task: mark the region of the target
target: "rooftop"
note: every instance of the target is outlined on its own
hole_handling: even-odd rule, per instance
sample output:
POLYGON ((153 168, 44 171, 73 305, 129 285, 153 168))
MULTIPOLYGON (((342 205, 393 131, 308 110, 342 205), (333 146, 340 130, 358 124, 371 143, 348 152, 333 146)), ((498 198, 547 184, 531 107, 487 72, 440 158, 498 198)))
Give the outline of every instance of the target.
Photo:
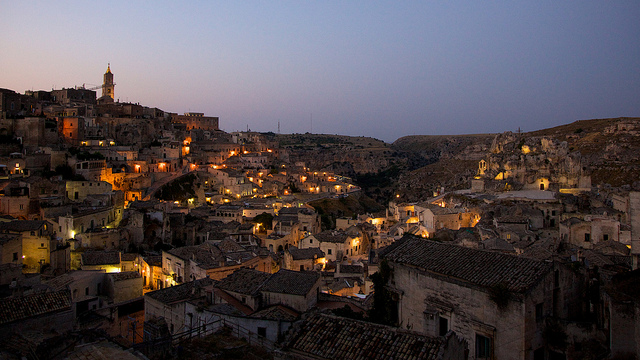
POLYGON ((243 268, 237 270, 219 282, 216 287, 224 290, 246 295, 254 295, 262 284, 270 277, 270 274, 256 270, 243 268))
POLYGON ((41 220, 16 220, 8 222, 0 222, 0 231, 12 231, 19 232, 32 231, 36 231, 40 229, 43 225, 47 223, 47 221, 41 220))
POLYGON ((325 257, 324 252, 318 248, 313 248, 299 249, 294 246, 290 246, 288 250, 294 260, 316 259, 325 257))
POLYGON ((409 359, 441 359, 441 354, 446 348, 445 337, 432 338, 397 328, 344 318, 319 313, 313 315, 304 321, 300 329, 288 344, 288 348, 309 354, 315 357, 326 359, 392 359, 396 360, 409 359))
POLYGON ((329 230, 328 230, 317 234, 313 235, 318 241, 323 242, 339 243, 343 243, 345 242, 347 238, 347 234, 341 231, 329 230))
POLYGON ((250 317, 270 320, 294 321, 299 318, 300 314, 296 311, 283 305, 277 304, 279 305, 274 305, 253 313, 250 317))
POLYGON ((271 275, 270 277, 259 290, 268 292, 281 293, 295 295, 306 295, 311 291, 319 278, 320 274, 316 272, 303 272, 281 269, 276 273, 271 275))
POLYGON ((506 285, 510 291, 523 292, 535 285, 552 267, 549 263, 528 258, 481 250, 474 249, 406 236, 381 251, 381 256, 393 262, 417 267, 430 272, 484 287, 490 287, 500 284, 506 285))
POLYGON ((62 291, 40 293, 21 297, 13 297, 0 299, 0 324, 4 324, 56 311, 62 310, 71 309, 71 298, 69 290, 60 290, 62 291))
POLYGON ((201 296, 199 292, 194 290, 215 284, 215 280, 208 278, 204 278, 202 279, 196 280, 179 285, 158 290, 144 294, 150 298, 161 302, 167 304, 193 299, 201 296))
POLYGON ((120 264, 121 260, 120 256, 120 252, 116 251, 88 251, 83 253, 82 254, 82 264, 91 266, 100 265, 111 265, 120 264))
POLYGON ((110 276, 115 281, 121 281, 133 279, 142 277, 140 274, 135 271, 126 271, 128 272, 113 273, 109 273, 108 276, 110 276))

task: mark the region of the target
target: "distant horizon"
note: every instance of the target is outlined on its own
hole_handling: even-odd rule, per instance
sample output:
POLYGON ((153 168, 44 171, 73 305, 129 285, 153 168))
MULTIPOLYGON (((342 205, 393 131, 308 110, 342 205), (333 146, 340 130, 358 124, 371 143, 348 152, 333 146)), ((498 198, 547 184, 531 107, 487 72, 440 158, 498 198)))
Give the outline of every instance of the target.
MULTIPOLYGON (((482 133, 460 133, 456 134, 452 133, 446 134, 410 134, 402 135, 390 141, 372 136, 357 134, 353 135, 349 134, 306 132, 279 133, 272 130, 260 131, 249 128, 249 131, 264 133, 273 133, 277 135, 320 135, 337 136, 360 137, 370 138, 382 141, 387 144, 392 144, 396 141, 402 138, 413 136, 477 136, 496 135, 507 132, 517 132, 519 129, 506 129, 502 131, 482 133)), ((580 121, 603 120, 609 120, 626 118, 631 119, 640 119, 640 116, 612 116, 610 117, 603 117, 580 119, 575 120, 564 123, 552 125, 548 127, 524 131, 520 129, 523 133, 529 133, 567 125, 580 121)), ((122 99, 115 99, 116 102, 124 103, 139 104, 146 107, 159 109, 167 113, 183 114, 189 112, 203 113, 201 111, 195 110, 181 111, 183 112, 167 111, 159 106, 142 104, 138 101, 119 101, 122 99)), ((247 130, 229 130, 223 129, 224 119, 217 115, 204 113, 204 116, 219 117, 220 119, 220 129, 226 132, 243 132, 247 130)), ((49 91, 67 89, 75 87, 62 87, 58 89, 46 90, 42 89, 34 90, 29 89, 21 92, 17 90, 1 87, 24 95, 28 91, 49 91)), ((98 90, 91 90, 96 92, 96 96, 98 99, 98 90)))
POLYGON ((222 118, 222 127, 230 132, 248 128, 262 132, 281 130, 285 133, 332 133, 374 137, 390 143, 403 136, 487 133, 548 128, 579 119, 614 118, 622 114, 640 114, 640 46, 634 46, 640 38, 640 2, 585 0, 577 3, 516 1, 472 2, 463 1, 398 3, 386 1, 264 2, 242 2, 228 1, 181 3, 160 0, 152 3, 115 1, 104 4, 89 4, 76 0, 60 3, 5 2, 0 17, 0 29, 5 35, 0 63, 0 85, 14 90, 101 86, 108 63, 114 76, 116 100, 154 105, 175 113, 195 111, 222 118))

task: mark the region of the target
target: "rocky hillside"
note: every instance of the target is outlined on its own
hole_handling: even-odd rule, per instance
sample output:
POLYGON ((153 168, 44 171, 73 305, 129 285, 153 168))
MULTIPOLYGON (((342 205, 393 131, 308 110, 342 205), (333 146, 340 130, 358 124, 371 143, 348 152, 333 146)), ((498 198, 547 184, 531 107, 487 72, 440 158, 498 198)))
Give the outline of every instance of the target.
POLYGON ((591 176, 593 185, 608 184, 615 187, 630 186, 638 188, 640 184, 636 184, 640 178, 640 118, 615 118, 608 119, 581 120, 573 123, 539 131, 528 133, 529 136, 542 136, 551 137, 568 143, 569 152, 580 152, 591 176))
POLYGON ((353 177, 363 188, 366 194, 382 204, 399 195, 401 200, 412 201, 426 198, 443 188, 448 190, 469 188, 471 179, 478 173, 479 160, 493 161, 494 172, 509 170, 520 171, 523 182, 535 175, 530 172, 542 171, 552 177, 578 171, 576 176, 589 175, 594 186, 609 184, 616 187, 640 188, 640 118, 607 119, 583 120, 553 128, 525 133, 514 133, 440 136, 406 136, 389 145, 374 138, 305 134, 277 135, 278 142, 290 152, 290 161, 304 161, 308 167, 329 170, 353 177))

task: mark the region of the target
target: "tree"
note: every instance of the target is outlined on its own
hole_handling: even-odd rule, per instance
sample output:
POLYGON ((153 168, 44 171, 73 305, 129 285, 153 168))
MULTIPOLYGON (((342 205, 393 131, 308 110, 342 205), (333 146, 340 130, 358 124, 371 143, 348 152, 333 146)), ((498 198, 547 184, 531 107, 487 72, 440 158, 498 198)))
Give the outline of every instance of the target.
POLYGON ((272 225, 273 215, 269 214, 270 213, 263 212, 263 213, 254 217, 253 222, 257 224, 260 224, 263 228, 267 230, 271 230, 272 229, 272 225))

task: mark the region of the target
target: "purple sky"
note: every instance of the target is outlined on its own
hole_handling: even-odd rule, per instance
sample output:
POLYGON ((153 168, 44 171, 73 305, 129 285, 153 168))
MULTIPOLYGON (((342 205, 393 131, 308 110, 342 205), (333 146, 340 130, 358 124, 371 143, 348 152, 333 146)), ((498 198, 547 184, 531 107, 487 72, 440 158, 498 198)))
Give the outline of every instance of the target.
POLYGON ((99 85, 109 61, 116 84, 116 98, 179 113, 191 111, 219 117, 223 130, 276 131, 279 120, 282 133, 307 132, 371 136, 390 142, 402 136, 417 134, 460 134, 542 129, 583 119, 640 115, 640 1, 586 1, 423 1, 399 2, 355 1, 208 1, 96 2, 38 2, 4 1, 0 7, 0 86, 17 91, 99 85))

